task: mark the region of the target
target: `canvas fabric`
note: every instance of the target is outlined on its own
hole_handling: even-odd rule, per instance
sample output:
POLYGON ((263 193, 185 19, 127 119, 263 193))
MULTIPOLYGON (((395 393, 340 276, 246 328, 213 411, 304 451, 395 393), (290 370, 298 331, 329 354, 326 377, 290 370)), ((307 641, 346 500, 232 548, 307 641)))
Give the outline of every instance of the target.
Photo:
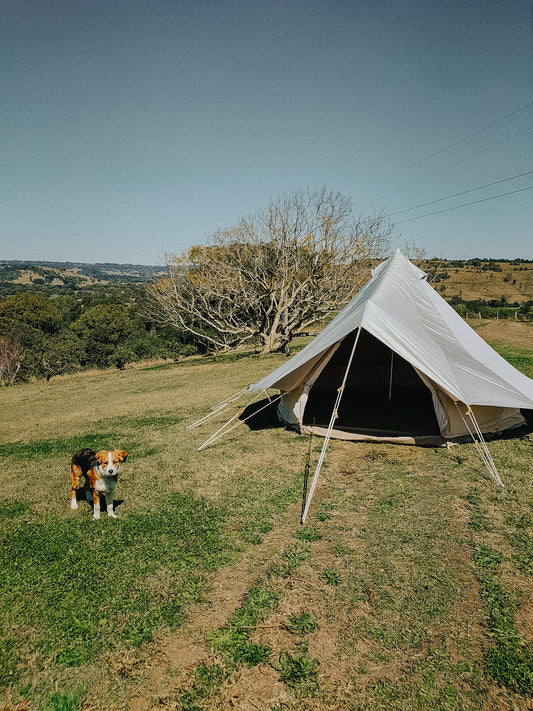
MULTIPOLYGON (((279 407, 280 418, 287 424, 302 429, 306 405, 311 389, 343 340, 357 329, 362 328, 410 364, 431 392, 436 416, 442 437, 449 438, 460 437, 469 433, 462 415, 472 406, 482 432, 497 432, 524 422, 520 409, 533 409, 533 381, 514 368, 490 347, 427 282, 425 273, 413 264, 399 251, 376 268, 372 277, 353 299, 313 341, 291 359, 268 375, 249 387, 249 391, 279 389, 283 394, 279 407)), ((333 435, 354 439, 358 434, 335 431, 333 435)))

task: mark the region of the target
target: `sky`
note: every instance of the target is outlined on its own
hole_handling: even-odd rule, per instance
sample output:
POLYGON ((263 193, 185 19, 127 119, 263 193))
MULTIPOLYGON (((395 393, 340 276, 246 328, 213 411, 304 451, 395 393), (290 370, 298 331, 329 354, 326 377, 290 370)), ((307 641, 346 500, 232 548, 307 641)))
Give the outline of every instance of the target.
POLYGON ((163 264, 165 253, 178 253, 203 242, 219 228, 229 228, 283 194, 324 188, 350 197, 355 213, 365 216, 380 211, 396 224, 392 247, 419 247, 429 256, 462 259, 477 257, 533 259, 533 0, 121 0, 2 0, 0 11, 0 259, 163 264))

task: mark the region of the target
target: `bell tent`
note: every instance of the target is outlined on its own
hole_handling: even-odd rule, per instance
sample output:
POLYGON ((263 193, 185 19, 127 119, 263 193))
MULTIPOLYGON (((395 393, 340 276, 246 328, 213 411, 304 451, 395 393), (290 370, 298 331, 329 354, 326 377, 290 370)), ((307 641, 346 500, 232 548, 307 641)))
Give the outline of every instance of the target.
MULTIPOLYGON (((533 410, 533 381, 515 369, 489 346, 426 281, 426 274, 398 251, 374 270, 371 278, 344 309, 301 351, 271 373, 242 391, 237 397, 255 394, 256 398, 269 390, 278 390, 278 416, 283 423, 304 433, 325 435, 324 454, 329 438, 433 445, 470 437, 481 444, 481 455, 497 484, 502 484, 482 435, 498 433, 525 423, 521 409, 533 410)), ((225 433, 231 420, 202 446, 206 446, 225 433)), ((214 410, 212 415, 227 407, 231 399, 214 410)))

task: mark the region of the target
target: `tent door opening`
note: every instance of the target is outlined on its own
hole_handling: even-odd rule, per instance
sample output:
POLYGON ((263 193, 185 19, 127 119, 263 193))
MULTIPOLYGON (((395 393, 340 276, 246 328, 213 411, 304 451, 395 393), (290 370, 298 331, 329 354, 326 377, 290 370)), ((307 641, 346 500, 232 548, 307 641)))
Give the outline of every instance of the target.
MULTIPOLYGON (((368 332, 362 329, 347 380, 335 427, 337 431, 351 432, 372 436, 439 436, 440 432, 430 391, 410 364, 404 359, 368 332)), ((303 424, 327 427, 346 365, 356 336, 354 331, 345 338, 311 388, 303 417, 303 424)))

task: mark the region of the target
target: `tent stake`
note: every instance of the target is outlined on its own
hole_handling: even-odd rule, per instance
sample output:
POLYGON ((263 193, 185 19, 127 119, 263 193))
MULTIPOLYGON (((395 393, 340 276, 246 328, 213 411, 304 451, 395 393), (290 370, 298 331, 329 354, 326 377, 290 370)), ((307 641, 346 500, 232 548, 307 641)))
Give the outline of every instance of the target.
MULTIPOLYGON (((304 474, 303 491, 302 498, 301 521, 302 522, 305 509, 307 498, 307 489, 309 476, 310 466, 310 460, 311 456, 313 435, 313 431, 311 431, 309 439, 309 444, 306 461, 304 469, 304 474)), ((313 420, 313 428, 315 424, 315 420, 313 420)))
POLYGON ((306 504, 301 519, 301 524, 304 524, 307 516, 318 478, 324 459, 334 425, 335 421, 338 417, 338 410, 344 391, 349 371, 351 366, 361 330, 361 327, 358 327, 357 333, 343 378, 342 384, 338 390, 336 400, 334 405, 327 432, 318 462, 315 471, 306 504))

